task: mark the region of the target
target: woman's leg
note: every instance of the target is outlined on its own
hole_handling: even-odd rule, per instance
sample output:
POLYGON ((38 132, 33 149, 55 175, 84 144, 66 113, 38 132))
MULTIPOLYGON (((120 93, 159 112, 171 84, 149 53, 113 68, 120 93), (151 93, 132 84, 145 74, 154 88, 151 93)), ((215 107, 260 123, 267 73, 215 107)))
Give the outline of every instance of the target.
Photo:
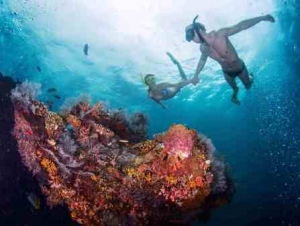
POLYGON ((184 72, 179 62, 177 63, 177 67, 180 73, 180 75, 183 80, 187 80, 186 74, 184 72))
POLYGON ((170 58, 172 62, 176 65, 177 65, 178 70, 182 79, 185 80, 187 80, 186 74, 184 72, 180 64, 174 57, 171 53, 167 52, 167 54, 170 58))

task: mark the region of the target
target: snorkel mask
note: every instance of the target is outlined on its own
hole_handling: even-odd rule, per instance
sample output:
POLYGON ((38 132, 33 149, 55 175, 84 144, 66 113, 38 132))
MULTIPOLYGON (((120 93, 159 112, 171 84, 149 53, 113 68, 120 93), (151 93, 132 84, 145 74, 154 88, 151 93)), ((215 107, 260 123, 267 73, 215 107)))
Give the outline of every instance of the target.
POLYGON ((155 75, 149 74, 145 75, 145 76, 142 74, 140 74, 140 78, 142 81, 142 82, 145 86, 149 86, 149 84, 154 83, 155 83, 155 75))
POLYGON ((205 41, 201 34, 200 35, 199 28, 200 28, 204 30, 205 30, 204 26, 199 23, 196 23, 196 21, 198 17, 198 14, 193 20, 193 21, 192 25, 188 26, 186 29, 186 39, 188 42, 192 41, 195 35, 195 31, 196 32, 199 38, 201 43, 204 43, 205 41))

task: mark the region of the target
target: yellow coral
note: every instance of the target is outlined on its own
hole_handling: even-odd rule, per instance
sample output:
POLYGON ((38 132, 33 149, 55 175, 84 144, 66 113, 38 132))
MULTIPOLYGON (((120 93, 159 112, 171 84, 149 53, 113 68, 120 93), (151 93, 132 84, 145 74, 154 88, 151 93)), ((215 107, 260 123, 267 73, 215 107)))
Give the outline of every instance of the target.
POLYGON ((202 153, 201 153, 197 155, 197 159, 199 160, 203 160, 204 159, 205 161, 206 158, 204 154, 202 153))
POLYGON ((37 150, 36 152, 36 156, 39 158, 41 158, 43 155, 41 150, 37 150))
POLYGON ((190 181, 189 182, 189 187, 193 189, 194 188, 196 187, 196 184, 194 180, 190 181))
POLYGON ((171 184, 176 184, 177 183, 177 179, 176 179, 172 176, 167 176, 166 179, 167 182, 171 184))
POLYGON ((71 218, 74 219, 77 217, 77 213, 74 211, 72 211, 71 214, 71 218))
POLYGON ((97 182, 98 180, 97 176, 96 175, 92 175, 91 178, 93 181, 97 182))
POLYGON ((53 136, 55 132, 59 127, 63 125, 63 121, 61 117, 55 113, 51 112, 49 112, 46 117, 45 120, 45 126, 47 133, 50 138, 53 137, 53 136))
POLYGON ((149 173, 145 175, 145 178, 147 182, 151 182, 151 178, 152 179, 150 174, 149 173))
POLYGON ((107 172, 112 173, 114 172, 114 168, 112 167, 108 167, 107 170, 107 172))
POLYGON ((135 170, 132 168, 128 168, 127 170, 126 168, 127 175, 131 177, 132 176, 135 174, 135 170))
POLYGON ((136 144, 133 146, 132 145, 132 149, 136 150, 138 153, 139 154, 143 155, 147 153, 156 148, 157 144, 158 143, 154 140, 146 140, 146 141, 136 144))
POLYGON ((57 168, 54 163, 50 160, 46 158, 43 158, 41 162, 42 167, 51 175, 57 174, 57 168))

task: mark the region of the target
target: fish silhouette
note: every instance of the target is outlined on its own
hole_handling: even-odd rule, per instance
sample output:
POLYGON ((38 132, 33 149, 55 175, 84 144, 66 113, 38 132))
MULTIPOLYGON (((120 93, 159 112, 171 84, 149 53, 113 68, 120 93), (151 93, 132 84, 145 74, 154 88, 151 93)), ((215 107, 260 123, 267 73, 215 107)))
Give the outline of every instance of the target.
POLYGON ((58 90, 55 88, 50 88, 46 91, 49 92, 56 92, 58 90))
POLYGON ((85 43, 84 48, 83 50, 85 55, 87 56, 89 51, 89 46, 90 45, 86 44, 85 43))
POLYGON ((61 99, 62 98, 58 95, 53 95, 53 97, 57 99, 61 99))
POLYGON ((27 193, 27 198, 28 200, 31 204, 36 210, 39 210, 41 205, 41 202, 38 196, 33 193, 29 193, 28 195, 27 193))

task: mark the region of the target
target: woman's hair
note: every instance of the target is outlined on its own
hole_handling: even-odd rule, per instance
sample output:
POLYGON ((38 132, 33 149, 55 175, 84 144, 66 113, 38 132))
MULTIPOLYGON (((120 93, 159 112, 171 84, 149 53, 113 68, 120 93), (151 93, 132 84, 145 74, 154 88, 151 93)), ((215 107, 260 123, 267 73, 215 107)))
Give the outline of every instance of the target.
POLYGON ((147 80, 148 78, 154 76, 152 77, 156 76, 152 74, 148 74, 144 77, 144 81, 146 85, 148 85, 147 80))

